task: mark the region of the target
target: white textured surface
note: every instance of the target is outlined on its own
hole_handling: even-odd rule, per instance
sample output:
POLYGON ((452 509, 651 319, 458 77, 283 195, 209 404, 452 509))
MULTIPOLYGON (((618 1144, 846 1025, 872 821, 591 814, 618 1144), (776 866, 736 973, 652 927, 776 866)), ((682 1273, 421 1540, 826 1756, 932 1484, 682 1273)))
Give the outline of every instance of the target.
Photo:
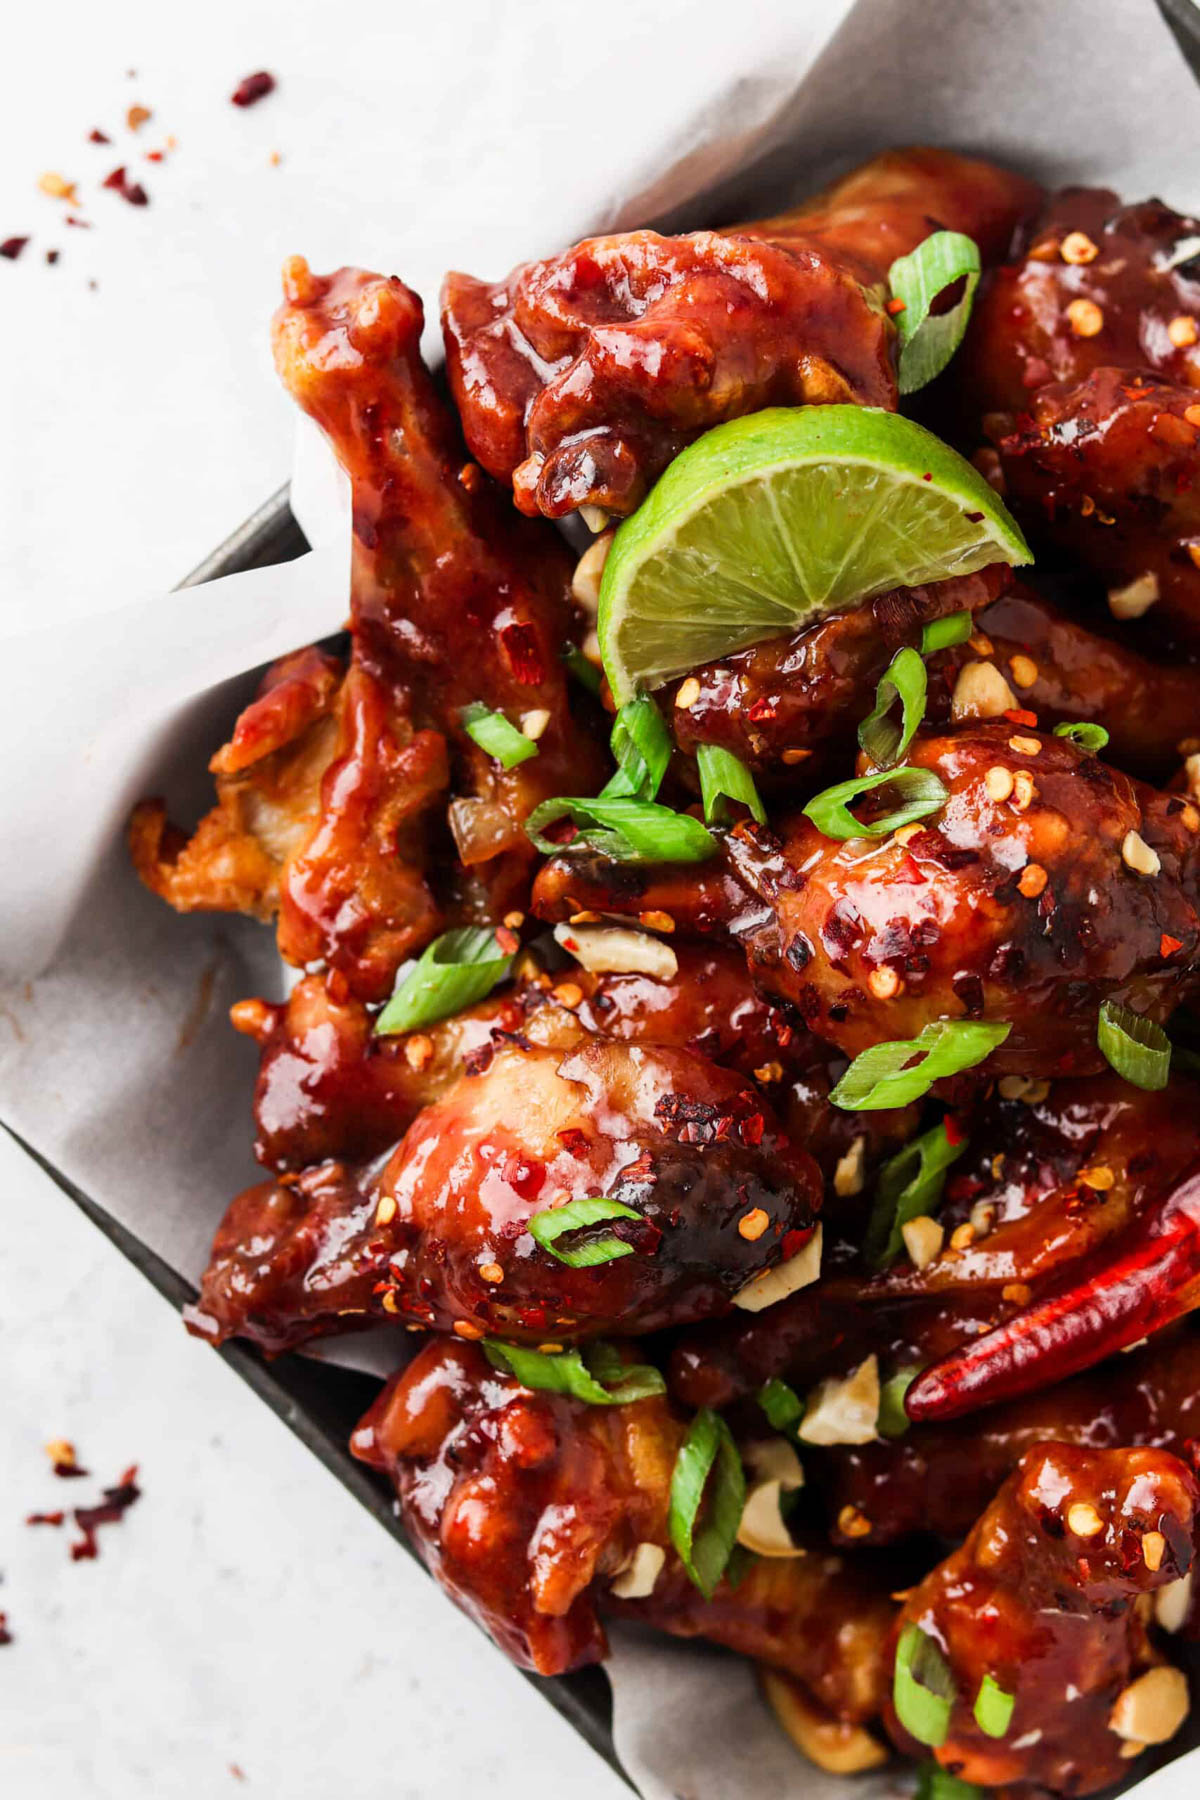
POLYGON ((325 1800, 342 1792, 421 1800, 468 1794, 555 1796, 555 1800, 617 1800, 628 1791, 235 1375, 207 1348, 187 1338, 170 1308, 0 1131, 0 1601, 16 1641, 0 1650, 0 1793, 8 1800, 204 1800, 224 1796, 325 1800), (71 1565, 67 1530, 24 1527, 26 1512, 89 1503, 136 1459, 145 1493, 121 1524, 100 1529, 100 1559, 71 1565), (94 1481, 54 1479, 42 1447, 54 1435, 72 1438, 94 1481))

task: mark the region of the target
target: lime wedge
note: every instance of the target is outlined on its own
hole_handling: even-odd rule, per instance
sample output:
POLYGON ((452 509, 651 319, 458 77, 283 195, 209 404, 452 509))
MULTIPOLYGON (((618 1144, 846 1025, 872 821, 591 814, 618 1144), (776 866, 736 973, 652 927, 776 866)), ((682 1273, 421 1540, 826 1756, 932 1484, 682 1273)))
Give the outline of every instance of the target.
POLYGON ((768 409, 714 428, 678 455, 641 506, 616 532, 601 584, 598 629, 605 669, 617 704, 699 666, 897 586, 912 586, 967 573, 994 562, 1031 562, 1025 540, 995 492, 971 465, 923 427, 898 414, 849 404, 768 409))

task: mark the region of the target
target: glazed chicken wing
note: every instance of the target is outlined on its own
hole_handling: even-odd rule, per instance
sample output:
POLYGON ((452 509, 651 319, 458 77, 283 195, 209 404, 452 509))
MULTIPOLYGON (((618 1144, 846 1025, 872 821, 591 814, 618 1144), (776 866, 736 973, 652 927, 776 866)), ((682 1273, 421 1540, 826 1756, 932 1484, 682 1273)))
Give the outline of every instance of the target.
POLYGON ((1200 632, 1200 523, 1195 499, 1200 377, 1200 264, 1195 251, 1200 224, 1155 200, 1126 207, 1107 189, 1068 188, 1052 196, 1029 232, 1022 256, 994 272, 982 290, 959 364, 958 394, 969 406, 966 434, 973 448, 982 432, 997 448, 999 473, 1012 506, 1036 542, 1060 546, 1101 576, 1120 618, 1158 606, 1154 615, 1195 641, 1200 632))
POLYGON ((571 632, 570 557, 553 530, 518 518, 464 452, 455 424, 420 360, 421 303, 400 283, 350 270, 319 279, 297 258, 285 270, 285 302, 275 323, 276 359, 288 389, 324 429, 351 480, 354 513, 350 668, 339 683, 330 660, 310 650, 279 665, 215 762, 219 802, 189 843, 168 827, 158 803, 139 809, 131 829, 135 863, 146 882, 180 909, 237 907, 266 919, 278 913, 280 953, 300 966, 323 960, 366 1000, 383 998, 400 963, 433 935, 446 917, 497 919, 525 902, 534 853, 522 825, 534 805, 563 789, 587 792, 600 783, 603 761, 582 707, 569 703, 562 652, 571 632), (536 754, 506 770, 467 734, 462 710, 476 703, 503 714, 536 742, 536 754), (453 843, 460 867, 435 871, 436 853, 453 843))
POLYGON ((763 222, 669 238, 646 230, 586 240, 561 255, 517 268, 506 280, 491 285, 462 274, 448 275, 443 291, 443 327, 452 386, 471 451, 496 478, 509 482, 522 512, 558 517, 584 505, 628 514, 675 454, 712 425, 766 407, 842 400, 895 408, 894 331, 881 303, 889 263, 941 227, 969 232, 993 256, 1004 254, 1016 223, 1036 204, 1037 190, 1020 177, 937 149, 888 152, 797 210, 763 222))
MULTIPOLYGON (((1162 1663, 1148 1635, 1139 1600, 1185 1575, 1192 1565, 1198 1490, 1193 1474, 1176 1456, 1152 1449, 1087 1450, 1051 1443, 1029 1451, 963 1545, 909 1595, 896 1629, 900 1648, 930 1639, 948 1672, 953 1697, 946 1734, 932 1749, 938 1762, 965 1780, 989 1787, 1028 1782, 1064 1794, 1090 1793, 1121 1779, 1132 1755, 1175 1734, 1189 1708, 1184 1674, 1162 1663), (989 1734, 976 1720, 976 1700, 987 1677, 1014 1702, 1002 1732, 989 1734)), ((925 1753, 889 1704, 885 1719, 896 1744, 910 1755, 925 1753)))
POLYGON ((519 1033, 421 1112, 380 1172, 328 1163, 247 1191, 234 1202, 218 1233, 191 1327, 214 1340, 243 1334, 274 1350, 319 1333, 389 1316, 478 1339, 489 1334, 540 1341, 639 1332, 726 1310, 747 1282, 804 1248, 822 1199, 819 1172, 809 1156, 789 1143, 753 1085, 690 1051, 588 1040, 571 1051, 533 1046, 519 1033), (628 1210, 591 1228, 546 1248, 529 1230, 530 1219, 599 1195, 628 1210), (574 1263, 592 1245, 616 1241, 615 1255, 574 1263))
POLYGON ((1092 1073, 1105 1065, 1095 1037, 1099 1005, 1109 997, 1161 1019, 1193 989, 1200 928, 1196 907, 1199 812, 1189 804, 1136 783, 1068 740, 1004 720, 965 724, 944 735, 917 736, 908 762, 936 773, 947 791, 946 804, 932 823, 873 840, 827 838, 803 815, 780 822, 778 836, 753 826, 738 826, 724 841, 726 863, 704 865, 680 891, 679 878, 648 867, 604 865, 586 856, 559 855, 544 867, 535 886, 535 909, 553 919, 578 905, 628 912, 669 902, 681 923, 741 938, 755 978, 796 1007, 812 1031, 853 1056, 879 1042, 913 1038, 929 1023, 945 1018, 1005 1021, 1011 1033, 988 1060, 989 1071, 1037 1076, 1092 1073))
POLYGON ((668 1546, 667 1513, 672 1469, 685 1427, 661 1397, 619 1406, 590 1406, 564 1395, 525 1390, 515 1378, 495 1371, 475 1346, 431 1343, 382 1394, 351 1439, 355 1454, 390 1475, 406 1525, 437 1578, 517 1662, 547 1675, 601 1659, 607 1650, 600 1610, 619 1610, 668 1632, 708 1638, 754 1655, 799 1677, 837 1717, 860 1719, 877 1715, 883 1699, 883 1649, 894 1609, 884 1594, 837 1556, 815 1555, 777 1562, 755 1560, 737 1588, 722 1583, 710 1604, 702 1603, 668 1546), (622 1597, 622 1573, 633 1570, 639 1549, 654 1578, 644 1598, 622 1597))

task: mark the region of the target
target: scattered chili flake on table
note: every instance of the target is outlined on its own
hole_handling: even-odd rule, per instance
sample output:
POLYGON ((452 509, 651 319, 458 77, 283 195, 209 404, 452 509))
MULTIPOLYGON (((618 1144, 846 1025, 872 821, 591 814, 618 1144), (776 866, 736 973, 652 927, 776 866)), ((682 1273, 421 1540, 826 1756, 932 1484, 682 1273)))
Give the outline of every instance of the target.
POLYGON ((25 1522, 27 1526, 33 1526, 46 1525, 60 1528, 65 1521, 66 1515, 64 1510, 49 1512, 34 1512, 27 1515, 25 1522))
POLYGON ((0 257, 15 261, 29 242, 29 236, 12 236, 0 242, 0 257))
POLYGON ((61 253, 56 249, 50 249, 45 252, 45 259, 46 263, 52 266, 58 262, 61 253))
POLYGON ((143 124, 147 123, 153 116, 152 110, 137 103, 127 108, 126 123, 129 130, 135 132, 139 130, 143 124))
POLYGON ((92 143, 105 145, 111 143, 111 138, 99 128, 94 128, 89 132, 87 141, 92 143))
POLYGON ((276 84, 275 77, 265 70, 253 73, 244 78, 238 85, 231 96, 231 102, 236 106, 244 108, 253 105, 274 91, 276 84))
POLYGON ((121 165, 114 169, 101 183, 102 187, 116 192, 131 205, 144 206, 148 204, 148 196, 144 188, 138 183, 129 181, 125 166, 121 165))
POLYGON ((0 1646, 9 1645, 14 1641, 13 1637, 8 1628, 6 1613, 0 1612, 0 1646))
POLYGON ((103 1524, 119 1522, 127 1510, 140 1496, 140 1490, 136 1484, 137 1466, 132 1465, 124 1471, 117 1485, 102 1490, 102 1501, 93 1507, 73 1508, 73 1518, 83 1536, 70 1545, 71 1561, 94 1560, 98 1555, 97 1528, 103 1524))

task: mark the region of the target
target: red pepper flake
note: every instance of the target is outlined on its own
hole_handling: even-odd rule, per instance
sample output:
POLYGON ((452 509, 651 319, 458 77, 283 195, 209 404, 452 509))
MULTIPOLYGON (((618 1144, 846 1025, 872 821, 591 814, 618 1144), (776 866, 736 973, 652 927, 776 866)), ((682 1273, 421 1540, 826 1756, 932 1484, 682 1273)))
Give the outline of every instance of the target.
POLYGON ((813 1235, 813 1228, 788 1230, 784 1235, 781 1242, 781 1260, 787 1262, 809 1242, 813 1235))
POLYGON ((885 309, 888 315, 894 317, 906 310, 906 303, 898 297, 894 297, 887 302, 885 309))
POLYGON ((757 723, 774 719, 777 715, 777 707, 775 701, 765 696, 753 703, 747 710, 747 717, 749 721, 757 723))
POLYGON ((743 1144, 747 1146, 755 1146, 762 1142, 764 1127, 764 1119, 762 1114, 755 1113, 741 1120, 738 1134, 743 1144))
POLYGON ((0 242, 0 257, 15 261, 20 255, 30 240, 28 236, 12 236, 0 242))
POLYGON ((164 153, 160 150, 157 150, 146 153, 146 160, 152 163, 162 163, 164 160, 164 153))
POLYGON ((951 1147, 955 1147, 964 1142, 967 1134, 963 1122, 957 1114, 948 1113, 943 1120, 946 1142, 951 1147))
POLYGON ((111 138, 100 129, 95 128, 89 132, 87 141, 95 144, 106 145, 112 142, 111 138))
POLYGON ((1182 941, 1168 934, 1163 933, 1160 940, 1160 956, 1165 959, 1169 957, 1182 948, 1182 941))
POLYGON ((0 1646, 9 1645, 14 1641, 13 1637, 8 1628, 6 1613, 0 1611, 0 1646))
POLYGON ((233 105, 244 108, 254 105, 274 91, 276 84, 274 76, 263 69, 249 75, 240 82, 230 97, 233 105))
POLYGON ((1023 709, 1008 709, 1003 714, 1004 718, 1014 724, 1032 728, 1036 728, 1038 723, 1037 716, 1033 713, 1023 709))
POLYGON ((137 1466, 132 1465, 124 1471, 116 1486, 102 1490, 102 1501, 95 1506, 74 1508, 73 1516, 82 1536, 70 1546, 71 1561, 95 1560, 98 1555, 97 1529, 100 1525, 119 1522, 127 1510, 140 1496, 140 1490, 136 1484, 137 1466))
POLYGON ((917 884, 926 884, 929 878, 922 870, 910 853, 907 853, 897 869, 897 875, 902 880, 917 884))
POLYGON ((148 204, 148 196, 144 188, 138 183, 129 181, 126 168, 122 165, 114 169, 101 183, 102 187, 116 192, 131 205, 144 206, 148 204))
POLYGON ((577 1158, 581 1157, 587 1154, 590 1144, 587 1134, 577 1128, 566 1128, 556 1133, 558 1139, 566 1153, 577 1158))
POLYGON ((27 1515, 25 1522, 27 1526, 45 1525, 55 1527, 59 1527, 64 1523, 66 1515, 64 1510, 46 1512, 35 1512, 27 1515))
POLYGON ((63 1439, 55 1439, 46 1445, 46 1452, 51 1461, 53 1474, 61 1478, 77 1478, 86 1477, 89 1472, 78 1463, 76 1452, 72 1443, 63 1439))
POLYGON ((85 229, 91 229, 91 222, 84 219, 76 215, 68 214, 65 221, 68 226, 85 229))
POLYGON ((528 622, 514 620, 501 627, 499 634, 504 652, 516 681, 522 685, 538 686, 545 678, 545 668, 534 627, 528 622))
POLYGON ((56 249, 50 249, 45 252, 45 260, 47 264, 52 266, 58 262, 61 253, 56 249))
POLYGON ((514 955, 520 946, 520 940, 516 933, 507 927, 501 926, 495 930, 495 940, 500 950, 507 956, 514 955))

